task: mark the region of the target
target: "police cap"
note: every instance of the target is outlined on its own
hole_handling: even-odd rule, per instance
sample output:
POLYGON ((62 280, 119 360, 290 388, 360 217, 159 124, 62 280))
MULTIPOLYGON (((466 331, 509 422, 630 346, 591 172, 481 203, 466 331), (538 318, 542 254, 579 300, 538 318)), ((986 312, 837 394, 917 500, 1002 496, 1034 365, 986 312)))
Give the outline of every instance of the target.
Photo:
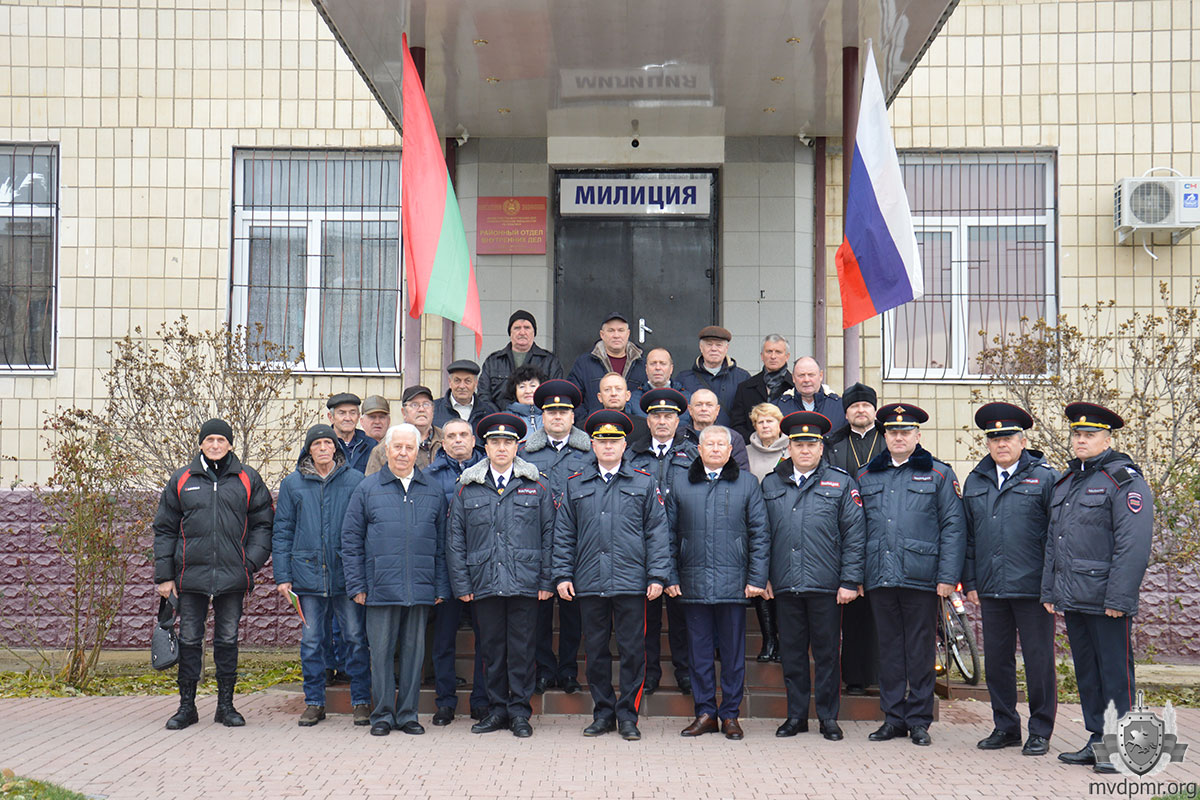
POLYGON ((554 379, 542 382, 534 392, 534 405, 543 410, 555 408, 575 409, 583 404, 583 396, 581 390, 573 382, 563 379, 554 379))
POLYGON ((793 440, 811 440, 822 441, 824 436, 832 429, 832 422, 826 417, 818 412, 808 411, 798 411, 785 416, 780 423, 781 433, 793 440))
POLYGON ((919 429, 920 425, 929 420, 929 415, 923 409, 909 403, 893 403, 884 406, 878 410, 877 420, 885 429, 898 430, 904 430, 919 429))
POLYGON ((647 414, 657 412, 671 412, 682 415, 687 406, 687 399, 681 392, 669 387, 647 390, 642 396, 639 402, 640 409, 647 414))
POLYGON ((633 431, 633 424, 629 417, 620 411, 608 409, 601 409, 589 415, 584 424, 584 430, 591 437, 595 439, 623 439, 633 431))
POLYGON ((485 416, 477 422, 475 429, 476 436, 482 439, 494 437, 506 437, 518 440, 523 439, 528 428, 521 418, 513 414, 505 412, 499 412, 485 416))
POLYGON ((1066 406, 1065 414, 1070 421, 1070 427, 1074 430, 1116 430, 1124 427, 1124 420, 1116 413, 1100 405, 1084 402, 1075 402, 1066 406))
POLYGON ((979 408, 975 414, 974 418, 976 425, 984 431, 989 438, 999 437, 1012 435, 1033 427, 1033 419, 1024 409, 1013 404, 1002 402, 991 402, 979 408))

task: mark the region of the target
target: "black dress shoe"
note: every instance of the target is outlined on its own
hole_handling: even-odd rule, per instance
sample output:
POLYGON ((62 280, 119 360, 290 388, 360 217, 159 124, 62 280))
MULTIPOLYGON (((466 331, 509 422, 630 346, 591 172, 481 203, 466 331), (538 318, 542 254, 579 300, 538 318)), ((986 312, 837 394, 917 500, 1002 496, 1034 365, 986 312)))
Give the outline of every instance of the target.
POLYGON ((478 734, 488 733, 504 729, 508 726, 506 720, 494 714, 490 714, 471 727, 471 733, 478 734))
POLYGON ((432 724, 436 726, 444 726, 448 725, 453 721, 455 714, 452 708, 443 706, 438 708, 432 719, 432 724))
POLYGON ((906 729, 885 722, 875 731, 868 735, 869 741, 885 741, 904 736, 907 734, 906 729))
POLYGON ((1048 738, 1031 734, 1025 743, 1022 749, 1022 755, 1033 756, 1041 756, 1047 754, 1048 750, 1048 738))
POLYGON ((534 690, 538 694, 543 694, 547 689, 552 688, 556 685, 554 681, 547 677, 538 677, 536 680, 534 690))
POLYGON ((615 720, 604 718, 595 720, 584 729, 583 735, 587 737, 593 737, 602 735, 616 730, 616 725, 615 720))
POLYGON ((914 726, 910 731, 910 739, 913 744, 921 746, 931 746, 932 740, 925 726, 914 726))
POLYGON ((370 729, 370 735, 375 736, 385 736, 389 735, 391 728, 390 724, 385 721, 381 721, 373 724, 370 729))
POLYGON ((1092 766, 1095 773, 1106 774, 1117 774, 1118 772, 1117 768, 1110 762, 1098 762, 1092 766))
POLYGON ((791 737, 803 732, 807 732, 809 728, 807 719, 791 718, 787 718, 784 723, 779 726, 775 733, 776 737, 783 738, 791 737))
POLYGON ((658 678, 650 679, 649 678, 644 681, 643 688, 643 695, 651 695, 658 689, 660 682, 658 678))
POLYGON ((1091 743, 1090 742, 1078 751, 1071 753, 1060 753, 1057 758, 1064 763, 1076 765, 1094 765, 1096 762, 1091 743))
POLYGON ((867 694, 865 686, 858 684, 847 684, 846 689, 846 694, 852 696, 864 696, 867 694))
POLYGON ((511 731, 516 738, 528 738, 532 736, 533 730, 527 718, 523 717, 516 717, 512 719, 510 727, 511 731))
POLYGON ((425 728, 418 721, 414 720, 406 723, 400 727, 400 731, 406 734, 413 735, 423 735, 425 732, 425 728))
POLYGON ((455 685, 457 689, 463 687, 467 684, 467 680, 464 677, 456 675, 455 678, 455 685))
POLYGON ((819 724, 820 728, 820 732, 825 739, 832 741, 839 741, 844 738, 842 730, 836 720, 821 720, 819 724))
POLYGON ((581 690, 581 685, 575 677, 567 677, 560 680, 559 684, 566 694, 572 694, 581 690))
POLYGON ((470 715, 471 719, 478 721, 485 719, 489 714, 489 707, 472 707, 470 710, 470 715))
POLYGON ((618 731, 621 738, 627 741, 637 741, 641 739, 641 734, 635 722, 627 720, 621 721, 618 725, 618 731))
POLYGON ((690 676, 686 675, 679 679, 678 680, 678 687, 681 694, 686 695, 690 695, 692 691, 692 688, 690 676))
POLYGON ((983 750, 995 750, 1022 745, 1021 738, 1019 733, 1011 733, 994 729, 989 736, 977 743, 977 748, 983 750))

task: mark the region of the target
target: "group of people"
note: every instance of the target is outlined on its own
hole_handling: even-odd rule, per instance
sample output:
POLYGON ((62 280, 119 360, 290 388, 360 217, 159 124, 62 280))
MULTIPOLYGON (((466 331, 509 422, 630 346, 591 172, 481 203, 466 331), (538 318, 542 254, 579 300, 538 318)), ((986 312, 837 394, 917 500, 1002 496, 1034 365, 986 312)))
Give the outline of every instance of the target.
POLYGON ((433 725, 450 725, 456 714, 455 638, 461 621, 474 627, 476 646, 471 732, 531 736, 531 696, 555 687, 579 692, 578 654, 582 644, 594 712, 583 733, 637 739, 640 704, 661 682, 660 639, 665 611, 677 687, 694 698, 695 717, 682 736, 719 732, 738 740, 745 674, 746 605, 755 602, 763 641, 758 660, 782 662, 788 713, 775 735, 788 738, 808 730, 810 696, 822 736, 838 741, 841 687, 858 694, 877 681, 884 722, 869 738, 931 744, 937 602, 961 584, 982 612, 985 655, 995 728, 978 746, 1045 755, 1055 722, 1054 615, 1064 615, 1090 741, 1059 759, 1110 771, 1093 753, 1110 701, 1122 715, 1132 706, 1134 677, 1129 632, 1150 550, 1154 500, 1137 466, 1111 446, 1122 418, 1102 406, 1077 401, 1064 408, 1075 457, 1061 474, 1026 444, 1031 415, 1012 403, 988 402, 974 415, 989 451, 961 485, 952 468, 920 445, 928 413, 910 402, 879 404, 875 389, 858 383, 832 394, 815 359, 792 357, 782 335, 763 339, 760 371, 752 376, 727 356, 732 333, 715 325, 701 329, 695 363, 677 372, 666 349, 639 350, 619 312, 602 319, 597 344, 565 373, 554 354, 537 346, 533 315, 518 310, 509 320, 509 343, 483 362, 453 361, 445 396, 414 385, 402 394, 403 422, 393 425, 387 399, 340 394, 328 399, 329 422, 309 429, 294 472, 283 480, 275 507, 260 477, 233 454, 234 432, 220 419, 200 428, 198 456, 166 482, 155 523, 155 578, 160 595, 178 599, 180 618, 179 708, 166 727, 180 729, 198 721, 195 697, 209 603, 215 619, 213 651, 219 689, 216 722, 245 724, 233 705, 241 600, 270 555, 278 591, 302 610, 303 727, 322 721, 331 655, 349 678, 354 720, 375 735, 425 732, 416 715, 428 631, 437 699, 433 725), (1026 738, 1017 711, 1016 644, 1020 639, 1030 711, 1026 738), (613 689, 611 640, 617 645, 618 687, 613 689))

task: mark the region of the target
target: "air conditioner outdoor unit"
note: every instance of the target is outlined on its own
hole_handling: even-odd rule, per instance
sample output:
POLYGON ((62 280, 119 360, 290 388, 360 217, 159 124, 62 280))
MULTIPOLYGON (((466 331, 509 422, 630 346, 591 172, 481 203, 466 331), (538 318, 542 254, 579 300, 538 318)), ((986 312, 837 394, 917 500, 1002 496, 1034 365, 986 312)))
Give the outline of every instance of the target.
POLYGON ((1121 179, 1114 186, 1114 228, 1117 233, 1119 243, 1125 243, 1135 234, 1144 234, 1143 241, 1157 234, 1170 234, 1171 243, 1175 244, 1200 225, 1200 177, 1141 177, 1121 179))

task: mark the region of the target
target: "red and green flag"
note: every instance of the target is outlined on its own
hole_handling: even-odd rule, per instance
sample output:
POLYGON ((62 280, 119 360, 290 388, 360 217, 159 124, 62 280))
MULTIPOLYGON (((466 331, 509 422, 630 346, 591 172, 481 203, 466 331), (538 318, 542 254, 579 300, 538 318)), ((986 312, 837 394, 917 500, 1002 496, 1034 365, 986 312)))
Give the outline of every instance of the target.
POLYGON ((402 232, 409 297, 409 315, 415 318, 423 313, 437 315, 457 322, 474 331, 477 356, 482 348, 482 324, 478 289, 461 215, 426 96, 407 44, 407 35, 402 35, 403 65, 402 88, 402 232))

